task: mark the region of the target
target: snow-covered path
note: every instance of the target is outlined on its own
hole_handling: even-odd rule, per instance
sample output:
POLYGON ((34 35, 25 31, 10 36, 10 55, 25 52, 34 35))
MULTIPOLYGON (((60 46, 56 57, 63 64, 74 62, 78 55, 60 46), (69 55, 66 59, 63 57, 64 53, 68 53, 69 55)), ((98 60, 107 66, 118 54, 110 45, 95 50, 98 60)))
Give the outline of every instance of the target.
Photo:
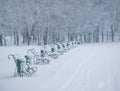
MULTIPOLYGON (((22 78, 13 78, 14 66, 14 62, 9 61, 6 57, 10 52, 10 49, 6 48, 0 48, 0 54, 3 54, 0 58, 0 91, 120 91, 120 55, 120 43, 116 43, 112 44, 97 44, 81 45, 71 50, 63 55, 62 55, 56 60, 51 61, 49 65, 37 65, 39 69, 37 73, 32 77, 22 78)), ((18 51, 23 55, 26 48, 22 47, 20 48, 15 48, 15 50, 21 49, 18 51)))

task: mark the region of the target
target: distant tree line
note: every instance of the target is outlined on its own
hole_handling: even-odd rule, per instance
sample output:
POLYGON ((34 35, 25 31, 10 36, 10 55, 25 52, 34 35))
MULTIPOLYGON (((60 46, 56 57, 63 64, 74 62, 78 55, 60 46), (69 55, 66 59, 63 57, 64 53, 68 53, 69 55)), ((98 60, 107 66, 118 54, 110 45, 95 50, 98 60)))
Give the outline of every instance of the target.
MULTIPOLYGON (((63 33, 56 32, 52 31, 54 32, 49 31, 48 27, 44 32, 36 31, 33 30, 29 32, 30 31, 26 30, 21 33, 20 33, 16 31, 14 31, 13 41, 14 41, 13 43, 15 44, 12 44, 17 46, 24 45, 42 45, 55 44, 65 42, 75 41, 79 41, 81 43, 93 43, 108 42, 112 42, 119 41, 119 36, 115 34, 119 34, 116 32, 115 31, 111 25, 111 31, 108 32, 100 31, 98 27, 93 31, 91 32, 84 32, 78 33, 72 32, 68 32, 63 35, 63 33)), ((0 35, 0 46, 8 46, 10 45, 7 45, 7 41, 3 35, 0 35)))
POLYGON ((60 43, 65 42, 75 41, 79 41, 82 43, 94 43, 107 42, 111 42, 120 41, 120 0, 91 0, 93 1, 85 0, 57 0, 59 1, 53 0, 5 0, 1 0, 0 3, 0 46, 5 46, 14 45, 18 46, 25 45, 43 45, 60 43))

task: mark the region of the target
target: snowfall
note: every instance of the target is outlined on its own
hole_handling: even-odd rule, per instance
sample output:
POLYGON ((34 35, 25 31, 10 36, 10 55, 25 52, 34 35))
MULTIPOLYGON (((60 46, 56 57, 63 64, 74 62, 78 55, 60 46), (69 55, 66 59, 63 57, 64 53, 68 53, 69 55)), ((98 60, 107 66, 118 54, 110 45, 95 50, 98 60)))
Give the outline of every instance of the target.
POLYGON ((30 77, 14 77, 15 64, 14 61, 8 60, 8 55, 12 53, 16 53, 22 56, 26 54, 27 49, 32 48, 34 48, 39 51, 40 46, 30 46, 24 47, 26 46, 18 47, 0 47, 0 91, 120 91, 120 43, 106 43, 104 44, 82 44, 70 50, 62 55, 59 56, 58 59, 51 60, 49 64, 43 65, 35 65, 38 67, 38 71, 30 77))

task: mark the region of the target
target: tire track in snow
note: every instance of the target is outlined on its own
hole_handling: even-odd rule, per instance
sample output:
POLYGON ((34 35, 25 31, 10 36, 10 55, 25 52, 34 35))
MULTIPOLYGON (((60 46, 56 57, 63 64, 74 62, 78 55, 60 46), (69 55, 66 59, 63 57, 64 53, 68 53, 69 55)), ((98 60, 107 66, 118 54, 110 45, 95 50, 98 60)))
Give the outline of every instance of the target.
POLYGON ((78 66, 75 71, 70 77, 68 80, 58 91, 63 91, 74 79, 76 75, 77 75, 81 68, 81 64, 79 65, 78 66))

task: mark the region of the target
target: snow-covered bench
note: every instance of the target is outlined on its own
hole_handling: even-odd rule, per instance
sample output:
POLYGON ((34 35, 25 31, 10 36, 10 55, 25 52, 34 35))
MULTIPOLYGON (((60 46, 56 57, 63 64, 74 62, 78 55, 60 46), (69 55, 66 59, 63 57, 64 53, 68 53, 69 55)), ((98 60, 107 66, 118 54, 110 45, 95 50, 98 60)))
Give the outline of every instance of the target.
POLYGON ((29 55, 31 52, 31 55, 32 53, 35 59, 35 64, 49 64, 50 60, 49 61, 48 55, 44 50, 40 50, 40 53, 36 53, 38 52, 33 48, 34 49, 28 49, 27 52, 29 55))
POLYGON ((37 71, 37 67, 34 67, 30 64, 26 62, 27 61, 20 58, 16 55, 11 54, 9 55, 8 56, 9 61, 10 60, 14 60, 16 66, 14 74, 14 77, 18 77, 17 76, 21 77, 26 76, 30 76, 37 71))

